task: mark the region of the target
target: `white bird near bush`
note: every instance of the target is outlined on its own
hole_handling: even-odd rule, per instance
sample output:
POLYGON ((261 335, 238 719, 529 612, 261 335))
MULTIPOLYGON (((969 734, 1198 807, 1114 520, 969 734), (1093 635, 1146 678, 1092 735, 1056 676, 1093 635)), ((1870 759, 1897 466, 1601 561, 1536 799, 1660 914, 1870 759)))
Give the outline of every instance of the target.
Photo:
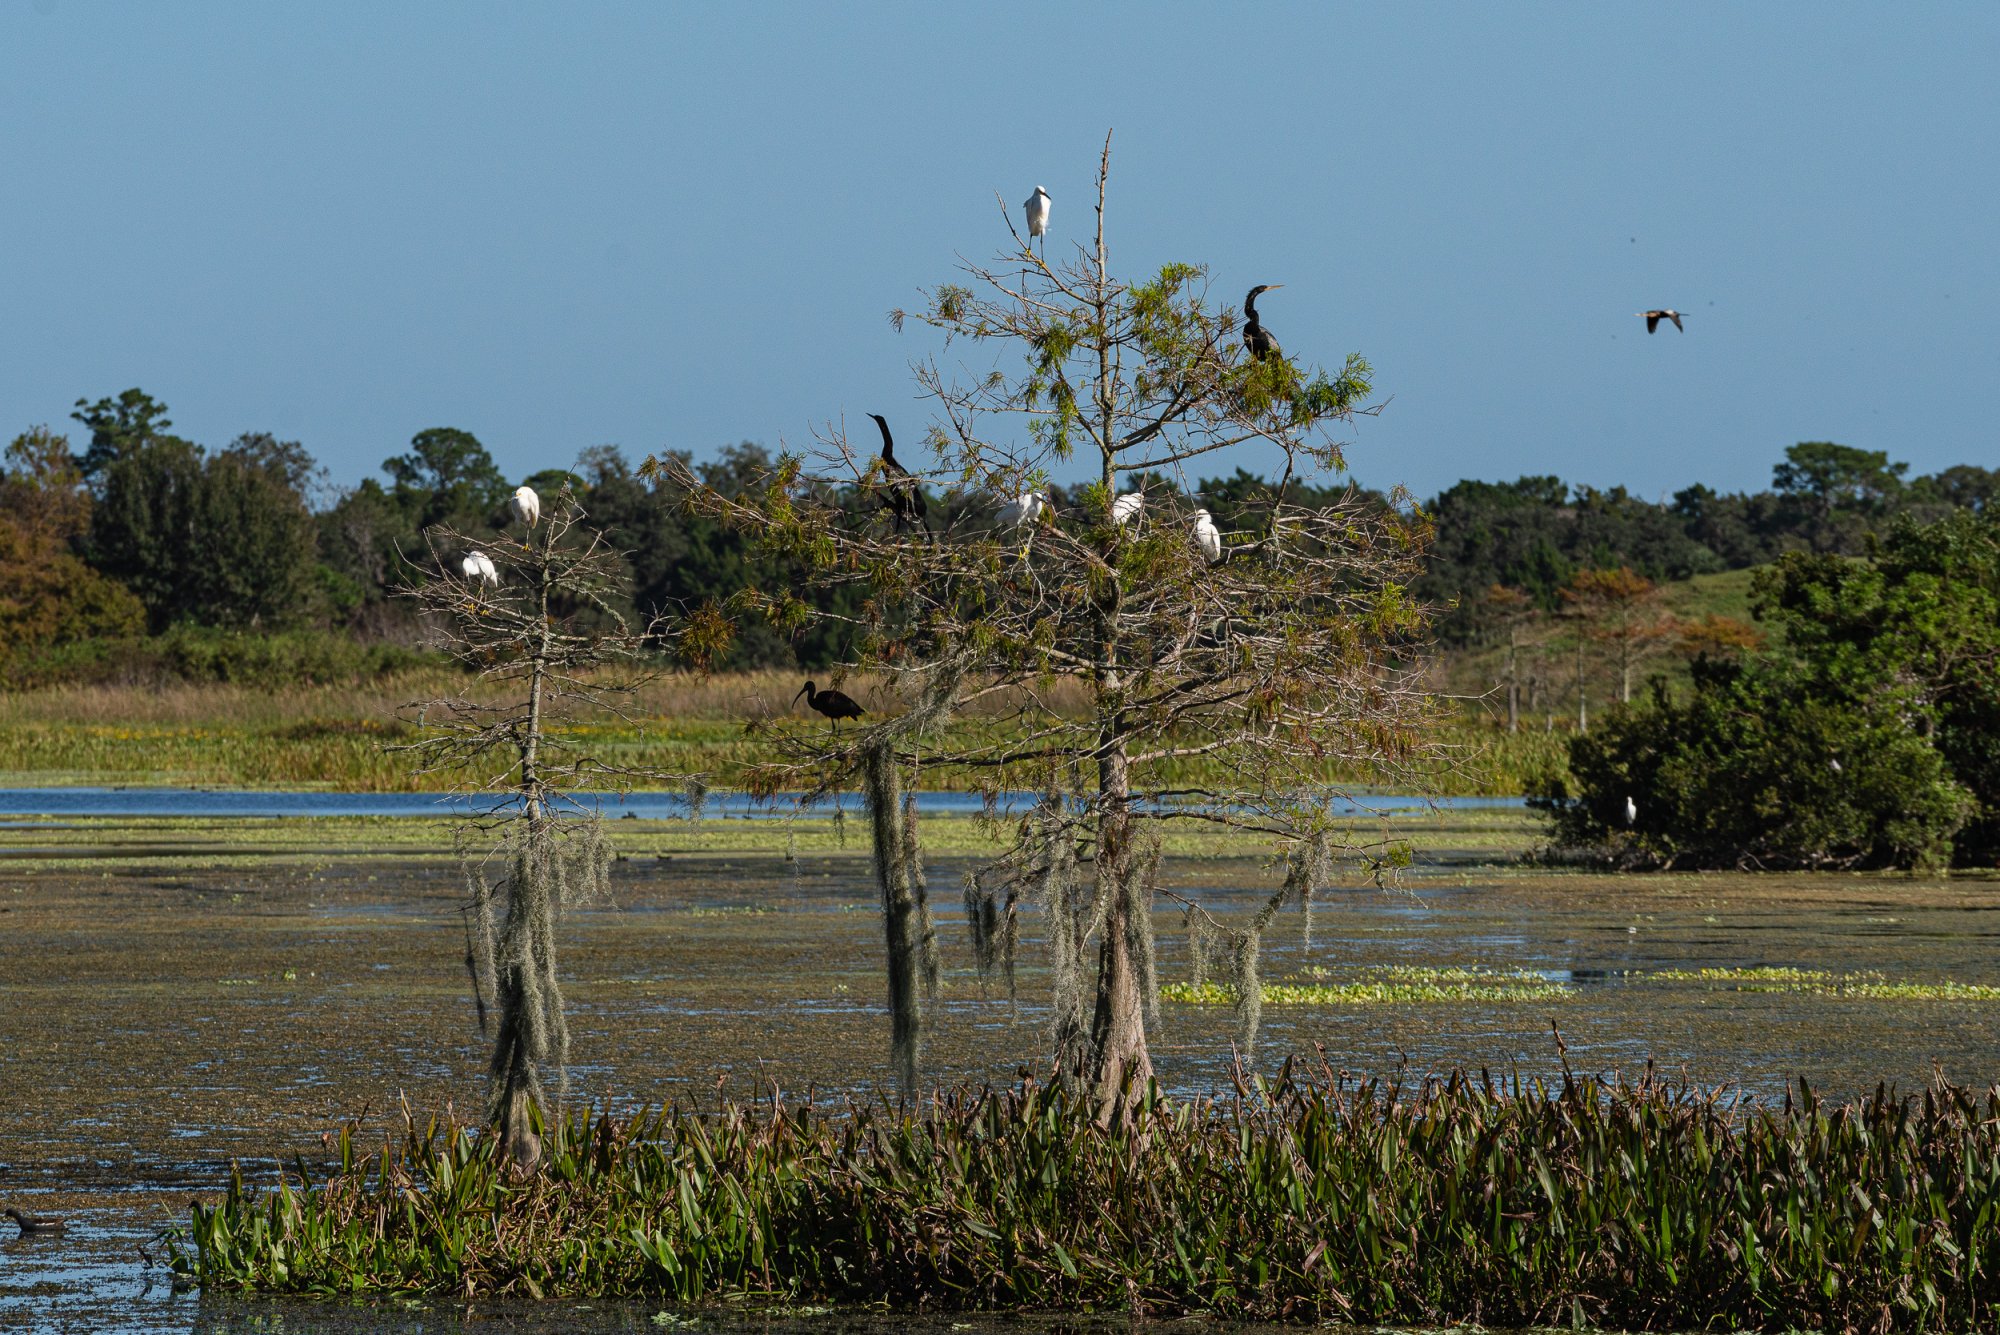
POLYGON ((1051 199, 1044 188, 1038 185, 1034 193, 1023 205, 1030 239, 1046 236, 1050 215, 1051 199))
POLYGON ((537 494, 531 487, 523 485, 514 492, 510 502, 512 511, 516 519, 532 528, 538 522, 541 512, 540 500, 537 494))
POLYGON ((1143 510, 1144 497, 1142 492, 1136 491, 1116 496, 1112 501, 1110 508, 1110 516, 1115 525, 1123 527, 1137 519, 1143 510))
POLYGON ((1634 798, 1628 794, 1625 799, 1624 814, 1626 824, 1628 828, 1635 826, 1638 812, 1634 798))
POLYGON ((499 580, 497 569, 491 558, 482 551, 475 550, 469 553, 461 563, 461 569, 465 577, 472 582, 497 587, 499 580))
POLYGON ((1019 496, 1001 508, 996 515, 1001 525, 1016 527, 1034 523, 1050 507, 1046 494, 1038 491, 1030 491, 1019 496))
POLYGON ((1223 554, 1222 535, 1206 508, 1194 511, 1193 535, 1207 562, 1212 565, 1222 560, 1223 554))

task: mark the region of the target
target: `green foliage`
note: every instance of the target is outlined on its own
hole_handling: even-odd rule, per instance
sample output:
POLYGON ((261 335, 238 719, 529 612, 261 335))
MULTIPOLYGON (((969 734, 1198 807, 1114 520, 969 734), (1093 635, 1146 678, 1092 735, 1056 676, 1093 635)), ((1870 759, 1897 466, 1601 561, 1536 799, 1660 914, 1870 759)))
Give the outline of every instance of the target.
POLYGON ((1030 1309, 1411 1325, 1924 1330, 1975 1328, 2000 1262, 2000 1096, 1940 1084, 1920 1095, 1825 1106, 1803 1082, 1781 1108, 1748 1109, 1677 1086, 1566 1079, 1556 1088, 1457 1076, 1420 1085, 1299 1081, 1288 1072, 1271 1087, 1258 1080, 1233 1099, 1176 1102, 1149 1091, 1127 1119, 1104 1128, 1058 1094, 1035 1089, 944 1097, 911 1111, 795 1106, 566 1120, 533 1181, 512 1176, 490 1137, 435 1120, 366 1155, 344 1128, 319 1173, 302 1164, 275 1190, 258 1193, 240 1183, 170 1238, 171 1265, 209 1290, 650 1298, 680 1304, 833 1302, 948 1311, 1030 1309))
MULTIPOLYGON (((268 634, 236 632, 183 625, 154 637, 91 638, 33 651, 19 651, 0 662, 0 682, 13 691, 57 685, 114 685, 237 684, 273 690, 296 686, 339 685, 383 681, 396 674, 442 661, 438 656, 391 643, 362 644, 347 634, 321 631, 296 631, 268 634)), ((232 724, 226 717, 210 720, 219 743, 232 724)))
POLYGON ((1793 552, 1758 579, 1759 613, 1781 633, 1783 643, 1749 659, 1704 661, 1679 699, 1657 683, 1649 701, 1571 743, 1569 769, 1579 796, 1558 780, 1541 786, 1559 846, 1605 848, 1639 863, 1702 865, 1939 867, 1951 862, 1988 866, 2000 853, 2000 518, 1962 512, 1928 526, 1904 516, 1863 560, 1793 552), (1639 806, 1636 826, 1623 828, 1626 796, 1639 806))

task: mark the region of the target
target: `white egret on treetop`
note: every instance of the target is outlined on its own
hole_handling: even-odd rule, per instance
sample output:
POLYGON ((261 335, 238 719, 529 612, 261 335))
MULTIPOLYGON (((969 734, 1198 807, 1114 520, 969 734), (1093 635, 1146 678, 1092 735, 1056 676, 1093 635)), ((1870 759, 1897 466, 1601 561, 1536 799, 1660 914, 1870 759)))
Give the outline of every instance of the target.
POLYGON ((1193 535, 1208 564, 1214 565, 1223 559, 1223 547, 1221 534, 1206 508, 1194 511, 1193 535))
POLYGON ((1143 508, 1144 501, 1143 492, 1135 491, 1116 496, 1111 503, 1110 514, 1114 524, 1122 527, 1131 523, 1139 516, 1143 508))
POLYGON ((475 550, 469 553, 461 563, 461 569, 465 577, 470 581, 497 587, 499 580, 497 569, 491 559, 482 551, 475 550))
POLYGON ((1023 205, 1030 239, 1038 237, 1044 238, 1044 248, 1050 215, 1051 199, 1044 188, 1038 185, 1034 193, 1023 205))
POLYGON ((1648 335, 1655 332, 1662 319, 1670 320, 1677 330, 1684 332, 1684 327, 1681 322, 1683 313, 1670 309, 1654 309, 1636 313, 1636 317, 1646 319, 1648 335))
POLYGON ((1005 526, 1020 526, 1033 523, 1050 507, 1047 494, 1037 491, 1030 491, 1017 497, 999 509, 996 516, 999 523, 1005 526))
POLYGON ((1260 294, 1284 286, 1266 284, 1253 287, 1246 296, 1244 303, 1244 313, 1246 321, 1243 331, 1243 343, 1257 361, 1264 360, 1274 353, 1282 354, 1278 343, 1262 325, 1255 306, 1256 299, 1260 294))
POLYGON ((538 521, 541 511, 540 501, 536 492, 529 486, 523 485, 514 492, 510 504, 513 513, 516 519, 532 529, 538 521))

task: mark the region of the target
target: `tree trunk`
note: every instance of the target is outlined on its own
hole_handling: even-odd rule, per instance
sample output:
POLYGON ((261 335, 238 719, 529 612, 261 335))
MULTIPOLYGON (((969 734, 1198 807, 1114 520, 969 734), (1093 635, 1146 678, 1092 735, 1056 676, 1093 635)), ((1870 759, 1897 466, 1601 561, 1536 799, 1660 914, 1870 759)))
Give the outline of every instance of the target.
POLYGON ((891 1016, 891 1058, 900 1090, 905 1098, 915 1100, 921 1023, 919 991, 923 950, 921 906, 910 875, 911 861, 903 842, 907 835, 904 826, 899 778, 891 745, 885 741, 871 746, 866 759, 866 786, 872 826, 875 868, 884 906, 888 969, 888 997, 891 1016))
POLYGON ((1518 632, 1510 628, 1507 676, 1508 680, 1508 733, 1518 733, 1520 696, 1518 676, 1518 632))
POLYGON ((1153 1076, 1144 1027, 1143 997, 1137 966, 1130 949, 1135 916, 1148 910, 1146 905, 1134 901, 1139 889, 1130 863, 1135 854, 1131 838, 1128 779, 1125 757, 1121 746, 1100 761, 1100 797, 1106 801, 1106 814, 1100 826, 1097 856, 1098 894, 1110 897, 1102 921, 1095 1005, 1090 1033, 1089 1066, 1085 1073, 1094 1115, 1100 1123, 1109 1123, 1126 1112, 1128 1096, 1153 1076))
POLYGON ((1579 639, 1576 657, 1576 680, 1578 700, 1578 733, 1585 733, 1588 729, 1587 699, 1584 681, 1583 648, 1581 639, 1579 639))

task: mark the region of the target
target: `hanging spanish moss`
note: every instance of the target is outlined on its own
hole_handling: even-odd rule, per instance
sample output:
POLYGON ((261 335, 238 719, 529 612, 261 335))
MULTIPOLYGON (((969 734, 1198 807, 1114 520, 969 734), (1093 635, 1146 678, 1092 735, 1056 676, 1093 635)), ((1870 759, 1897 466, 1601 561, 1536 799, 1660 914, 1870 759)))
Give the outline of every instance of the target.
POLYGON ((1147 1025, 1155 1027, 1159 1024, 1159 997, 1156 965, 1153 903, 1163 845, 1157 833, 1149 832, 1140 837, 1140 843, 1125 865, 1129 883, 1128 903, 1130 907, 1126 923, 1129 952, 1133 961, 1147 1025))
POLYGON ((941 989, 941 967, 935 920, 928 899, 928 885, 919 850, 916 795, 907 792, 903 798, 900 854, 903 864, 903 878, 912 890, 916 907, 919 944, 919 970, 926 1002, 935 1006, 941 989))
POLYGON ((569 822, 544 814, 509 825, 498 855, 509 869, 496 887, 476 864, 466 864, 467 881, 472 892, 470 961, 483 1028, 489 994, 498 1017, 487 1112, 516 1163, 527 1170, 542 1157, 535 1124, 545 1098, 546 1076, 555 1076, 558 1116, 567 1094, 569 1037, 554 952, 555 925, 567 907, 607 893, 613 851, 597 816, 569 822), (496 902, 505 902, 504 916, 496 917, 496 902))
POLYGON ((1010 1007, 1016 1004, 1015 954, 1018 943, 1018 878, 1006 867, 986 867, 966 873, 963 884, 963 901, 974 957, 984 989, 996 970, 1002 974, 1010 1007))

